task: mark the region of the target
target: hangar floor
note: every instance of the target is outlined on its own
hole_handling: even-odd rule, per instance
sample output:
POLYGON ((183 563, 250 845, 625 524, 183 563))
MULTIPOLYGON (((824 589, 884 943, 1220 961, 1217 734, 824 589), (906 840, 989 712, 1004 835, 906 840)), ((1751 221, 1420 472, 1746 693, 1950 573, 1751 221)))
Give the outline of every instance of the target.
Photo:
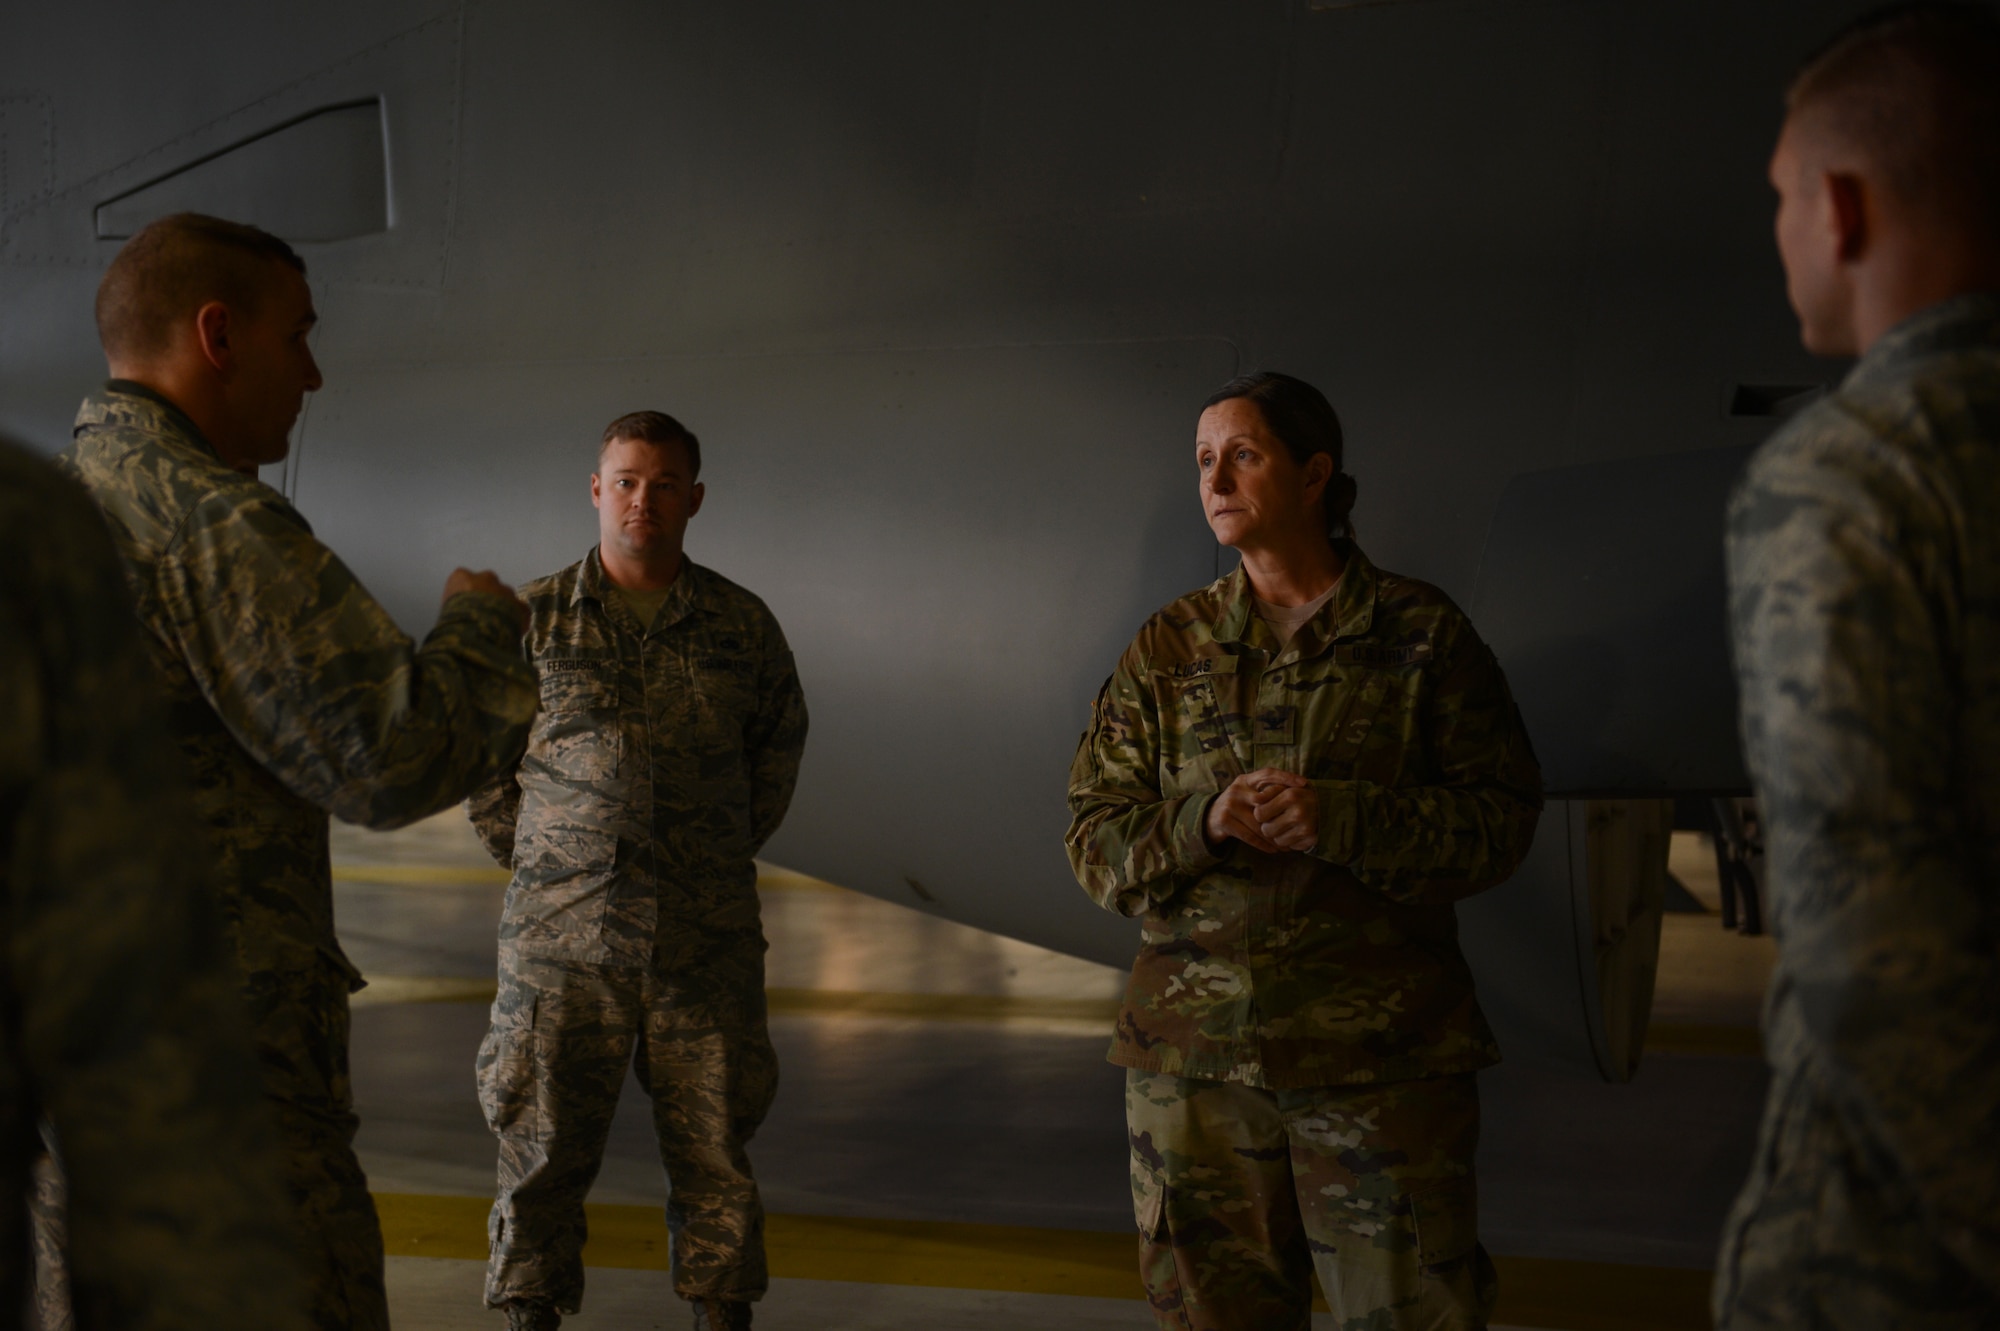
MULTIPOLYGON (((766 1331, 1151 1327, 1137 1292, 1118 1072, 1102 1056, 1122 974, 774 869, 763 876, 774 1038, 783 1064, 783 1090, 752 1151, 768 1204, 774 1285, 757 1318, 766 1331)), ((1756 1051, 1755 1016, 1770 958, 1769 941, 1724 934, 1712 913, 1668 916, 1652 1046, 1637 1081, 1617 1088, 1506 1065, 1482 1074, 1481 1229, 1502 1270, 1502 1322, 1579 1331, 1706 1326, 1706 1284, 1721 1220, 1747 1163, 1765 1079, 1756 1051)), ((492 992, 493 938, 504 881, 455 812, 388 836, 335 827, 336 886, 342 939, 372 984, 355 998, 354 1079, 363 1125, 358 1145, 383 1212, 395 1323, 406 1331, 500 1327, 479 1300, 494 1149, 473 1095, 471 1067, 492 992)), ((666 1280, 661 1176, 641 1095, 628 1086, 592 1200, 587 1308, 564 1324, 580 1331, 688 1326, 666 1280)), ((1676 844, 1675 874, 1713 909, 1712 869, 1692 842, 1676 844)))

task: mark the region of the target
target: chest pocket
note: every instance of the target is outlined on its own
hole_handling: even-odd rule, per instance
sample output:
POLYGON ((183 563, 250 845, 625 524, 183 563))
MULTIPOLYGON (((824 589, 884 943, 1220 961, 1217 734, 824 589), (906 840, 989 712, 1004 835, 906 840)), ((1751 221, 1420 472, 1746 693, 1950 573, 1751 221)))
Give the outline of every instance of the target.
POLYGON ((1336 722, 1310 765, 1314 774, 1333 779, 1359 779, 1394 788, 1422 770, 1422 705, 1426 667, 1431 659, 1430 643, 1394 648, 1357 643, 1336 645, 1332 659, 1340 686, 1336 722))
POLYGON ((623 750, 616 661, 598 658, 546 658, 540 662, 541 712, 535 744, 536 755, 557 778, 575 781, 604 781, 616 776, 623 750))
POLYGON ((1233 700, 1237 657, 1202 657, 1154 674, 1153 683, 1163 730, 1159 777, 1162 793, 1170 796, 1217 789, 1242 770, 1231 740, 1244 721, 1228 710, 1233 700))
POLYGON ((702 646, 691 659, 690 675, 705 724, 724 728, 731 736, 740 735, 758 706, 757 690, 758 664, 756 658, 744 652, 738 640, 730 638, 721 642, 702 646))

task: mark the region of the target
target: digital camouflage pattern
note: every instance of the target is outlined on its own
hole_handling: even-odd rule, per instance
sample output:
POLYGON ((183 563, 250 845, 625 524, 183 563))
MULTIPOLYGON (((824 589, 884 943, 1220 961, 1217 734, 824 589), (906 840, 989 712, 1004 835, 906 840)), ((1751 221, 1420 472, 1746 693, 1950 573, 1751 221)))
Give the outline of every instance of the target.
POLYGON ((1308 1331, 1314 1268, 1340 1331, 1473 1331, 1484 1328, 1498 1292, 1494 1267, 1477 1240, 1475 1183, 1471 1170, 1478 1134, 1478 1094, 1472 1074, 1382 1084, 1274 1090, 1130 1070, 1126 1090, 1134 1205, 1141 1236, 1141 1271, 1158 1325, 1177 1331, 1308 1331))
POLYGON ((500 942, 515 954, 631 967, 655 965, 656 945, 680 948, 689 937, 720 948, 762 937, 753 858, 789 808, 807 732, 807 714, 792 655, 776 620, 757 596, 690 560, 648 629, 640 625, 622 598, 611 595, 595 549, 584 560, 520 590, 532 616, 524 645, 540 680, 541 714, 522 762, 471 800, 471 820, 491 854, 514 874, 504 906, 500 942))
POLYGON ((1111 1060, 1130 1068, 1275 1088, 1402 1080, 1477 1070, 1499 1059, 1459 948, 1453 902, 1506 879, 1529 847, 1541 803, 1539 769, 1498 663, 1462 613, 1435 587, 1377 570, 1350 542, 1338 592, 1283 650, 1254 609, 1242 569, 1164 608, 1144 625, 1101 692, 1070 772, 1068 854, 1079 882, 1099 904, 1142 921, 1142 943, 1116 1028, 1111 1060), (1268 766, 1311 778, 1320 808, 1320 837, 1312 853, 1263 854, 1234 841, 1217 854, 1202 830, 1211 800, 1235 776, 1268 766))
POLYGON ((621 1086, 631 1068, 651 1098, 657 1139, 671 1191, 667 1207, 673 1286, 681 1298, 757 1299, 768 1287, 763 1239, 764 1211, 745 1148, 773 1102, 779 1071, 766 1026, 761 946, 708 951, 675 968, 634 968, 515 956, 504 956, 492 1025, 476 1067, 482 1107, 500 1142, 499 1195, 488 1226, 491 1250, 486 1296, 489 1307, 516 1300, 572 1313, 580 1309, 584 1286, 585 1197, 597 1175, 621 1086))
POLYGON ((304 1328, 302 1288, 280 1178, 274 1129, 264 1102, 187 799, 185 773, 161 722, 158 697, 114 546, 89 498, 45 463, 0 445, 0 1195, 14 1200, 0 1207, 0 1327, 19 1326, 31 1267, 39 1265, 74 1297, 82 1325, 164 1331, 193 1327, 274 1331, 304 1328), (39 1209, 61 1215, 64 1188, 41 1148, 38 1120, 46 1123, 67 1168, 67 1253, 50 1245, 54 1230, 25 1234, 31 1187, 39 1209))
POLYGON ((503 910, 499 992, 478 1065, 483 1106, 501 1143, 499 1192, 492 1218, 488 1303, 519 1299, 575 1310, 582 1294, 583 1199, 596 1173, 626 1065, 634 1065, 651 1094, 669 1186, 675 1289, 684 1297, 754 1298, 766 1288, 761 1207, 744 1148, 774 1095, 777 1069, 764 1018, 762 930, 753 857, 782 820, 795 787, 808 719, 793 659, 777 623, 759 598, 690 560, 647 629, 611 590, 596 550, 579 563, 522 589, 533 615, 525 646, 541 680, 542 713, 520 767, 470 802, 474 825, 497 860, 514 871, 503 910))
POLYGON ((1765 823, 1770 924, 1779 948, 1766 1013, 1766 1044, 1774 1074, 1754 1170, 1726 1229, 1716 1288, 1716 1317, 1724 1328, 2000 1326, 2000 837, 2000 297, 1976 294, 1931 307, 1880 338, 1832 396, 1799 415, 1757 453, 1730 506, 1728 549, 1731 612, 1746 753, 1765 823))
POLYGON ((73 443, 59 459, 98 500, 126 563, 148 648, 165 692, 169 725, 185 756, 248 1006, 266 1093, 278 1111, 292 1198, 311 1284, 315 1325, 328 1330, 386 1326, 380 1231, 351 1142, 356 1125, 347 1079, 348 992, 362 983, 334 937, 327 813, 373 828, 393 828, 447 807, 517 760, 536 706, 532 675, 520 659, 514 611, 496 596, 453 596, 421 647, 402 632, 281 494, 226 467, 184 414, 145 387, 115 380, 82 404, 73 443))

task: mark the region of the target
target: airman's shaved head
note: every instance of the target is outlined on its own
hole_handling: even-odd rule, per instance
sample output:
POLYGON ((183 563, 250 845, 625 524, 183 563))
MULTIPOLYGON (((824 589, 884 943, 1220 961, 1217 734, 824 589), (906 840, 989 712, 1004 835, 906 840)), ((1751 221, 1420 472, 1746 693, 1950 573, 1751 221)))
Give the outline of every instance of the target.
POLYGON ((1787 90, 1788 129, 1804 172, 1851 168, 1868 175, 1910 212, 1947 227, 2000 236, 2000 21, 1986 5, 1965 3, 1918 3, 1873 10, 1842 31, 1804 63, 1787 90))
POLYGON ((274 262, 304 273, 306 264, 286 242, 255 227, 193 213, 181 213, 150 223, 122 247, 104 276, 96 299, 96 319, 103 349, 114 363, 143 361, 167 351, 177 326, 190 321, 203 305, 216 300, 244 315, 253 314, 272 283, 274 262))

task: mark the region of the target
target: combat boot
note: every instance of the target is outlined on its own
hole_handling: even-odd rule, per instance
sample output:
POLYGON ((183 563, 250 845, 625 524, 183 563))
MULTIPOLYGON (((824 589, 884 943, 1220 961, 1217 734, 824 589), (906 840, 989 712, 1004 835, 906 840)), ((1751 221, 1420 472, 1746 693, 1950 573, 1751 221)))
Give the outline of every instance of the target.
POLYGON ((698 1299, 693 1301, 695 1331, 750 1331, 752 1326, 751 1313, 752 1306, 748 1301, 698 1299))
POLYGON ((546 1305, 515 1300, 503 1305, 508 1321, 508 1331, 559 1331, 561 1316, 555 1309, 546 1305))

